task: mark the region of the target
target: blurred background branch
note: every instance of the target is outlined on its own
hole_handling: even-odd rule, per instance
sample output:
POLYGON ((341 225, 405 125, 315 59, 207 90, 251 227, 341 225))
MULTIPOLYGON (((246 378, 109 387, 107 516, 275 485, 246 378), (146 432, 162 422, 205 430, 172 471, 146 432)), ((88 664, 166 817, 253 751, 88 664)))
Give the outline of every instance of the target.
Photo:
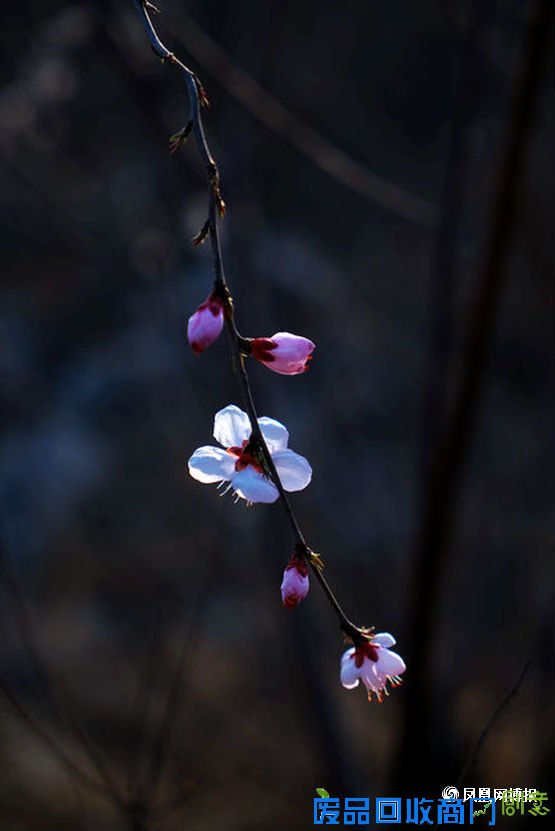
POLYGON ((406 660, 413 668, 404 701, 404 730, 399 751, 400 768, 398 775, 399 786, 405 790, 414 788, 417 776, 417 790, 429 786, 436 760, 418 764, 425 738, 434 731, 435 717, 432 689, 432 645, 439 629, 439 602, 456 515, 456 494, 461 482, 467 454, 470 448, 486 377, 485 371, 502 294, 529 146, 531 142, 547 59, 552 43, 553 4, 547 0, 540 0, 531 17, 521 73, 516 82, 513 108, 507 130, 492 208, 491 226, 475 299, 469 314, 469 332, 450 418, 446 426, 438 430, 438 441, 414 564, 413 595, 408 621, 409 643, 406 660))
POLYGON ((234 98, 263 125, 288 143, 303 156, 339 183, 360 196, 373 201, 382 208, 420 227, 434 229, 438 213, 435 206, 369 170, 365 165, 355 160, 298 116, 275 97, 268 93, 258 82, 231 60, 230 56, 204 31, 192 17, 179 9, 175 15, 176 25, 174 29, 176 36, 200 68, 206 71, 234 98))

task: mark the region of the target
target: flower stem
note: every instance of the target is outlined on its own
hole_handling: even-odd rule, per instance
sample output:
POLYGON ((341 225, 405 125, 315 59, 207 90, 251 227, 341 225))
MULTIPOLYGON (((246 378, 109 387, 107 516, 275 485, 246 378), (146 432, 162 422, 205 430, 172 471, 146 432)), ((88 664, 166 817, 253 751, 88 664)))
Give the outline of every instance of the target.
POLYGON ((162 61, 176 67, 184 76, 189 98, 191 131, 196 143, 207 175, 209 190, 208 219, 206 226, 211 246, 214 276, 214 289, 224 300, 225 325, 229 340, 234 370, 238 376, 245 407, 249 418, 252 434, 263 456, 265 464, 279 493, 281 502, 295 537, 297 553, 307 561, 331 606, 338 617, 342 631, 356 643, 364 638, 364 631, 349 620, 315 560, 314 555, 305 538, 287 495, 284 489, 259 424, 253 395, 241 348, 244 339, 237 330, 234 318, 234 306, 225 275, 219 232, 219 221, 225 210, 219 187, 220 179, 218 168, 209 148, 204 130, 201 113, 201 105, 206 104, 207 100, 201 84, 195 73, 179 60, 160 40, 149 14, 150 4, 144 0, 133 0, 141 18, 152 48, 162 61))

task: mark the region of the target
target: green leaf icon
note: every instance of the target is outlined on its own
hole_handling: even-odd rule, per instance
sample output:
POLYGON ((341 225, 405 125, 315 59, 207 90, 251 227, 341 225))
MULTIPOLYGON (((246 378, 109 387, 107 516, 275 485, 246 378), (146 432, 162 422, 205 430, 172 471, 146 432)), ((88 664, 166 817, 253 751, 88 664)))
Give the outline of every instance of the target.
POLYGON ((328 791, 323 788, 316 788, 316 791, 319 796, 323 798, 329 798, 329 794, 328 791))

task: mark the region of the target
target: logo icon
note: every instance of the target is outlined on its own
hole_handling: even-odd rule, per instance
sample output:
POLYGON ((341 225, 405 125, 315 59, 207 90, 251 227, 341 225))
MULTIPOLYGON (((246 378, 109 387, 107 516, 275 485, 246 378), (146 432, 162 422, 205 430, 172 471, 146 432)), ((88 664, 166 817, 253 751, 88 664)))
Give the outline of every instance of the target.
POLYGON ((442 792, 442 796, 444 800, 455 800, 459 798, 459 793, 458 789, 454 786, 446 786, 442 792))

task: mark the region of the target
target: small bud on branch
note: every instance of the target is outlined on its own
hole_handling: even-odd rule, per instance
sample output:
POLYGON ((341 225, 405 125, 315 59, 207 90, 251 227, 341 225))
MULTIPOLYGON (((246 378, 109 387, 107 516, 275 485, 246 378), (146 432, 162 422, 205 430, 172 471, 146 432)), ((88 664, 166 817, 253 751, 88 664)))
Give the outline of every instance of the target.
POLYGON ((203 225, 199 232, 193 237, 191 241, 193 246, 197 247, 203 244, 206 240, 210 232, 210 220, 208 219, 203 225))
POLYGON ((169 148, 172 155, 186 142, 191 132, 193 126, 192 121, 188 121, 186 125, 183 128, 172 135, 169 140, 169 148))

